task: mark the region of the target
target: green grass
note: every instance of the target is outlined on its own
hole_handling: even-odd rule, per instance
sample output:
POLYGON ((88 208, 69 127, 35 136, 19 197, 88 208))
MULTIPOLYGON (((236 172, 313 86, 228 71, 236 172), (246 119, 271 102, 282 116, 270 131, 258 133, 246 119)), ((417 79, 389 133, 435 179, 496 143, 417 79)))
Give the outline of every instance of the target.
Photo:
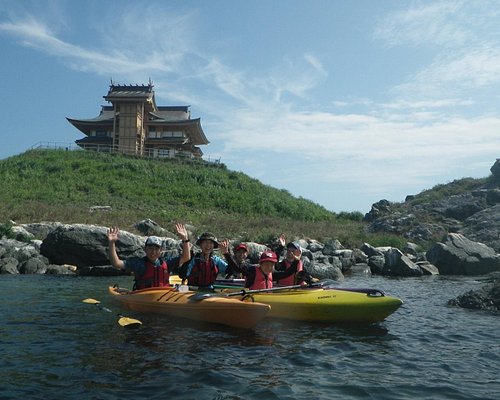
POLYGON ((380 240, 391 243, 404 243, 404 239, 398 236, 368 233, 360 212, 336 214, 309 200, 292 196, 289 192, 268 186, 242 173, 229 170, 222 164, 171 159, 148 159, 130 156, 82 151, 50 150, 32 150, 0 161, 0 222, 12 220, 18 223, 49 221, 92 224, 107 226, 115 225, 134 232, 133 224, 148 217, 172 232, 175 222, 181 222, 195 226, 195 235, 209 229, 219 237, 238 238, 249 241, 266 242, 283 232, 289 239, 312 238, 322 241, 337 239, 347 247, 359 246, 364 242, 379 244, 380 240), (90 206, 111 206, 112 212, 89 212, 90 206))

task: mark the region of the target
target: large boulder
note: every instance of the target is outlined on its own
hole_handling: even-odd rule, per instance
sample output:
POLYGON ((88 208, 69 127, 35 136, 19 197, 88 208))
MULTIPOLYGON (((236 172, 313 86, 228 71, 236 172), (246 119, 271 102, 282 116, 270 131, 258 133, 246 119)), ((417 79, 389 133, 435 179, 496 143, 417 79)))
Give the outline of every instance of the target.
POLYGON ((498 233, 500 230, 500 204, 496 204, 471 216, 464 221, 464 227, 461 233, 465 236, 472 240, 486 244, 497 252, 500 252, 500 237, 498 233))
POLYGON ((18 269, 21 274, 46 274, 48 264, 45 261, 43 257, 34 257, 20 263, 18 269))
POLYGON ((411 261, 409 257, 402 253, 399 249, 395 248, 390 248, 385 254, 385 264, 382 271, 382 275, 394 276, 409 277, 416 276, 420 276, 423 274, 421 270, 418 265, 411 261))
POLYGON ((341 268, 335 265, 324 263, 320 263, 314 262, 314 264, 308 265, 306 269, 312 276, 320 280, 325 279, 332 279, 338 281, 344 280, 344 276, 341 270, 341 268))
POLYGON ((19 272, 18 268, 19 262, 16 258, 9 256, 4 258, 0 258, 0 274, 19 274, 19 272))
MULTIPOLYGON (((66 264, 75 265, 79 267, 109 264, 108 251, 107 228, 105 227, 90 225, 77 224, 73 225, 62 225, 51 231, 43 241, 39 251, 50 260, 50 263, 59 265, 66 264)), ((143 256, 144 238, 137 236, 125 231, 120 231, 120 235, 117 244, 117 251, 120 258, 125 258, 133 256, 143 256)))
POLYGON ((37 245, 32 243, 27 243, 13 239, 0 239, 0 273, 7 274, 30 273, 44 273, 47 265, 49 261, 40 255, 37 245))
POLYGON ((446 236, 444 243, 436 243, 426 254, 427 260, 438 268, 440 274, 449 275, 481 275, 496 271, 500 271, 500 256, 491 248, 482 243, 472 241, 461 234, 452 233, 446 236))
POLYGON ((150 219, 145 219, 137 222, 134 226, 137 230, 145 236, 173 236, 173 234, 159 225, 159 224, 154 221, 150 219))
POLYGON ((451 305, 471 309, 487 310, 492 311, 500 311, 500 274, 493 274, 491 282, 478 290, 470 291, 459 296, 455 299, 450 300, 447 304, 451 305))
POLYGON ((367 243, 364 243, 360 248, 368 257, 367 263, 373 274, 377 274, 389 276, 399 276, 403 277, 420 276, 424 273, 417 264, 413 262, 410 258, 399 249, 392 247, 374 247, 367 243))
POLYGON ((39 222, 41 223, 36 223, 20 224, 19 226, 28 232, 36 238, 43 240, 48 234, 57 228, 63 225, 62 223, 58 222, 39 222))
POLYGON ((490 169, 491 172, 493 176, 496 180, 500 181, 500 159, 497 159, 493 166, 490 169))

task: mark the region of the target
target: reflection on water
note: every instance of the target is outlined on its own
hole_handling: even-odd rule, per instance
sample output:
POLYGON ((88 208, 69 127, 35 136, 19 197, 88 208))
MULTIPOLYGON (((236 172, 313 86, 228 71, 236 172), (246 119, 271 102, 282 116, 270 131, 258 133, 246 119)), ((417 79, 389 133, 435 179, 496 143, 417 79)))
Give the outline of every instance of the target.
POLYGON ((384 322, 377 324, 339 325, 267 319, 252 330, 242 330, 186 320, 153 315, 140 315, 122 310, 107 297, 107 286, 114 283, 129 286, 130 278, 89 278, 34 276, 0 276, 1 303, 0 346, 1 372, 0 399, 34 398, 113 399, 119 398, 232 399, 372 398, 395 399, 431 398, 436 399, 497 399, 500 392, 498 355, 500 348, 500 324, 498 315, 454 308, 446 305, 449 299, 482 285, 481 279, 431 277, 404 279, 352 278, 342 283, 346 287, 375 287, 403 299, 404 305, 384 322), (120 311, 143 322, 139 329, 122 329, 115 314, 120 311), (96 298, 114 312, 108 314, 94 306, 80 302, 85 298, 96 298))

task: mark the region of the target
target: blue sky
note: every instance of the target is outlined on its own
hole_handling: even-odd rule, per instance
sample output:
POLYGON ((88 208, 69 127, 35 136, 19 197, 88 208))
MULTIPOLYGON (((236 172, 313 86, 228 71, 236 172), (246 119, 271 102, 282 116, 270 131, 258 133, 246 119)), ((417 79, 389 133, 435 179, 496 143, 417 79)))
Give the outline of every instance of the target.
POLYGON ((83 136, 64 119, 97 117, 110 83, 139 84, 153 80, 158 105, 191 105, 192 118, 200 118, 210 145, 202 147, 207 159, 219 158, 232 170, 241 171, 265 183, 313 201, 333 211, 368 211, 377 200, 402 201, 408 195, 463 177, 486 177, 500 152, 500 1, 488 0, 463 1, 281 0, 83 1, 1 0, 0 9, 1 96, 0 106, 2 122, 0 159, 24 152, 38 142, 71 143, 83 136))

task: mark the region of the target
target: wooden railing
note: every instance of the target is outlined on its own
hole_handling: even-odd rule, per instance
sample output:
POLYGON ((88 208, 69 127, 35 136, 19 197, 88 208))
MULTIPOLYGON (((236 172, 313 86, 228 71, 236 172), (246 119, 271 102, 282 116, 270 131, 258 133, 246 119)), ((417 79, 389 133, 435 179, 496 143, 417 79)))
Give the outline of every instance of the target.
MULTIPOLYGON (((124 149, 118 149, 118 147, 107 144, 88 144, 79 146, 73 143, 55 142, 38 142, 30 147, 28 150, 41 149, 58 149, 75 151, 80 150, 78 151, 84 150, 102 152, 110 153, 117 152, 124 154, 136 156, 141 156, 147 158, 179 158, 185 160, 191 160, 195 161, 200 159, 194 157, 190 154, 183 152, 176 152, 174 157, 168 156, 162 156, 158 155, 154 148, 144 148, 144 155, 140 155, 131 150, 126 152, 124 149)), ((212 163, 220 163, 222 159, 209 156, 211 155, 206 156, 201 160, 212 163)))

